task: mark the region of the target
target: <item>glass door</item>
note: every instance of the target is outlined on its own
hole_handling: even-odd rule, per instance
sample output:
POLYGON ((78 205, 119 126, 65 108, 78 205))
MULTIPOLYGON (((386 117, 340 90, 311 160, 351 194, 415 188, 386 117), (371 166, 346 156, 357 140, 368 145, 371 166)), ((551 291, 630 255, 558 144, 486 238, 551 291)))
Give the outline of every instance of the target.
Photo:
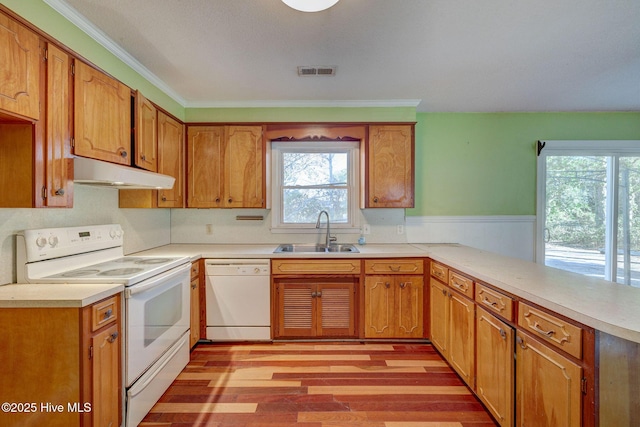
POLYGON ((640 141, 547 141, 538 143, 539 156, 538 163, 538 244, 537 259, 545 265, 633 286, 640 288, 640 141))

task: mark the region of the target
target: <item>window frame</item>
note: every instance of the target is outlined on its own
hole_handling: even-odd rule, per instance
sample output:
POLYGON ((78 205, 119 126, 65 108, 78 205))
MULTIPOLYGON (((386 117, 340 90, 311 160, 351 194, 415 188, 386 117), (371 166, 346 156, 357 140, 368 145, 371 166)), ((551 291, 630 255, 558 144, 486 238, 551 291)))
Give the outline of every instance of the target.
POLYGON ((547 179, 546 160, 547 156, 595 156, 610 157, 607 162, 607 193, 612 197, 607 197, 606 206, 607 221, 605 233, 605 269, 604 276, 607 281, 617 281, 617 247, 618 201, 619 193, 618 189, 619 157, 640 156, 640 140, 542 140, 537 143, 536 217, 535 261, 539 264, 545 265, 545 251, 544 232, 546 224, 546 185, 547 179))
MULTIPOLYGON (((345 223, 331 222, 331 231, 338 233, 351 233, 360 231, 359 203, 360 199, 360 160, 361 140, 349 141, 335 139, 319 141, 309 140, 270 141, 271 164, 271 232, 276 233, 318 233, 314 223, 306 223, 292 224, 283 222, 283 208, 282 185, 283 177, 282 172, 284 152, 322 152, 333 151, 348 154, 348 183, 347 187, 348 195, 348 210, 349 222, 345 223)), ((323 219, 321 227, 325 228, 323 219)))

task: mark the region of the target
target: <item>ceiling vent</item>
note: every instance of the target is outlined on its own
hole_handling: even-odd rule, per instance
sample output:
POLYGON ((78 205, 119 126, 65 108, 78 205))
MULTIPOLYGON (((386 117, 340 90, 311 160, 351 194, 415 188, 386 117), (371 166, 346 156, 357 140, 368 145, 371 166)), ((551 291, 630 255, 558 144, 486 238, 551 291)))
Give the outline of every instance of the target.
POLYGON ((336 67, 320 66, 298 66, 298 76, 334 76, 336 72, 336 67))

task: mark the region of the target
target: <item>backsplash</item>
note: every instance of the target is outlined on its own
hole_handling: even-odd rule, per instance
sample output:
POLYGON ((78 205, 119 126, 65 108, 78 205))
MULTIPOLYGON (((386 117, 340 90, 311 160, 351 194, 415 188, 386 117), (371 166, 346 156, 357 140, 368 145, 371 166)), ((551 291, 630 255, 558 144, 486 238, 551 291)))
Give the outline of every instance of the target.
MULTIPOLYGON (((326 230, 324 220, 321 228, 310 233, 271 233, 271 210, 253 209, 173 209, 171 215, 171 243, 182 243, 220 244, 229 243, 275 243, 323 243, 326 230), (243 216, 263 216, 264 220, 236 220, 238 215, 243 216)), ((364 236, 368 243, 406 243, 407 239, 404 228, 405 220, 405 209, 368 209, 359 211, 361 224, 369 224, 372 233, 364 236), (398 234, 398 225, 402 226, 402 234, 398 234)), ((331 234, 336 236, 339 243, 357 243, 360 233, 344 233, 332 226, 331 234)))
POLYGON ((152 248, 170 243, 170 211, 166 209, 118 209, 118 191, 114 189, 78 185, 74 185, 74 207, 59 209, 50 208, 36 209, 0 209, 0 284, 12 283, 16 280, 15 263, 15 234, 21 230, 33 228, 66 227, 98 224, 117 223, 121 224, 125 232, 124 249, 126 254, 152 248))

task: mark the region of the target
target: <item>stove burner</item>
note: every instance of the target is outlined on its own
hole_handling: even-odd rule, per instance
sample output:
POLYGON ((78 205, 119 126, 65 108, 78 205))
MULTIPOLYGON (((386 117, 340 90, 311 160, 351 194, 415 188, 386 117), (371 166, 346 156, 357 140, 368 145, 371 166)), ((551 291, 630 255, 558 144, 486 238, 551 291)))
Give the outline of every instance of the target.
POLYGON ((145 269, 139 268, 121 268, 119 269, 113 269, 104 271, 99 273, 98 275, 103 276, 122 276, 131 275, 142 271, 145 269))
POLYGON ((80 277, 92 275, 99 273, 99 270, 95 269, 84 269, 80 270, 76 270, 67 272, 61 274, 62 277, 80 277))
POLYGON ((170 258, 150 258, 146 259, 143 259, 135 261, 135 264, 149 265, 152 264, 160 264, 165 263, 171 260, 170 258))

